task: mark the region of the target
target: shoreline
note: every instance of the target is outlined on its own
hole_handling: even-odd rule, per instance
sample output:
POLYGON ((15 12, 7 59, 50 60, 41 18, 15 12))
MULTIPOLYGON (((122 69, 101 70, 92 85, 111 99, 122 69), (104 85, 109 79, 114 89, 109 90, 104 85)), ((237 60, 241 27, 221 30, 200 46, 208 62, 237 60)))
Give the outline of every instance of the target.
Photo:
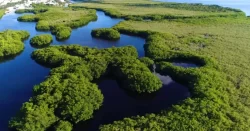
MULTIPOLYGON (((72 1, 58 0, 57 1, 51 0, 36 0, 30 1, 32 0, 28 0, 23 3, 19 4, 18 4, 8 7, 5 9, 5 13, 4 15, 11 13, 13 13, 17 10, 22 9, 30 9, 34 8, 32 6, 32 4, 41 4, 39 3, 54 5, 60 6, 64 6, 68 4, 72 3, 72 1)), ((4 6, 3 4, 2 6, 4 6)))

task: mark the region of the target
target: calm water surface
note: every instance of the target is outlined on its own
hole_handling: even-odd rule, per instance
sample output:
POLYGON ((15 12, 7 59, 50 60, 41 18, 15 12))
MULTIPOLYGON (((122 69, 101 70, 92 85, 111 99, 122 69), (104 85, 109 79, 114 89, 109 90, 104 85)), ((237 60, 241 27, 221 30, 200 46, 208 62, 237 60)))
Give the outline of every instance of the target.
POLYGON ((171 2, 188 3, 196 3, 211 4, 209 5, 214 4, 219 5, 225 7, 229 7, 233 8, 240 9, 245 12, 249 17, 250 13, 250 0, 158 0, 156 1, 171 2))
MULTIPOLYGON (((30 22, 18 22, 17 18, 21 14, 7 14, 0 21, 0 31, 3 31, 7 29, 22 30, 26 30, 30 32, 31 37, 25 41, 25 49, 22 53, 11 60, 2 62, 0 64, 0 117, 0 131, 4 131, 8 130, 8 122, 12 116, 14 116, 19 110, 23 102, 26 102, 32 95, 32 89, 34 85, 41 83, 48 74, 50 69, 43 67, 36 63, 31 59, 30 55, 34 49, 30 46, 29 41, 33 36, 46 33, 50 35, 50 32, 44 32, 36 31, 35 28, 36 23, 30 22)), ((94 113, 94 118, 86 122, 76 125, 76 130, 86 130, 93 131, 97 130, 100 124, 105 124, 113 122, 115 120, 119 120, 126 117, 137 115, 144 115, 145 113, 158 112, 162 109, 165 109, 181 100, 185 99, 190 96, 188 89, 181 85, 173 81, 170 77, 156 74, 163 82, 163 88, 157 92, 152 94, 139 96, 121 89, 116 81, 111 79, 104 79, 99 82, 99 87, 104 95, 104 102, 102 108, 94 113)), ((128 45, 132 45, 137 48, 139 56, 144 56, 144 51, 143 47, 145 40, 141 38, 124 35, 122 35, 120 40, 113 42, 92 38, 90 33, 92 29, 97 28, 111 27, 123 20, 121 19, 112 19, 108 17, 102 12, 97 12, 98 20, 90 23, 83 27, 73 30, 71 37, 68 40, 60 42, 56 40, 54 36, 54 45, 79 44, 85 46, 101 48, 106 48, 114 46, 119 47, 128 45)))

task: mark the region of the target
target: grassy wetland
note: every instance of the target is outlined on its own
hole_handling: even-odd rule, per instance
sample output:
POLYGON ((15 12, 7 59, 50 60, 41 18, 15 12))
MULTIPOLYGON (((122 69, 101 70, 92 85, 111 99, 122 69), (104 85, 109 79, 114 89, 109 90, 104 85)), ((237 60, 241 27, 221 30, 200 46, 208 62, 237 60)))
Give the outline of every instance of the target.
MULTIPOLYGON (((88 2, 76 4, 72 4, 69 9, 49 7, 47 11, 33 15, 25 15, 19 18, 20 21, 37 21, 37 28, 43 27, 55 33, 60 32, 61 28, 69 27, 73 28, 71 21, 62 22, 65 17, 55 18, 54 20, 58 19, 59 27, 50 18, 48 12, 60 11, 64 10, 81 14, 83 12, 95 12, 91 9, 101 10, 111 17, 122 18, 126 19, 108 30, 127 35, 142 37, 147 40, 144 46, 145 57, 139 59, 136 49, 131 46, 116 48, 99 49, 80 46, 79 45, 61 46, 52 46, 34 51, 31 56, 37 63, 51 67, 50 74, 45 81, 34 87, 34 96, 27 102, 22 107, 18 115, 10 121, 9 126, 20 131, 25 130, 45 130, 53 128, 58 131, 63 128, 69 130, 73 130, 73 125, 83 121, 90 120, 93 116, 94 112, 100 109, 105 98, 104 96, 94 81, 100 79, 101 76, 110 75, 115 77, 122 83, 125 89, 139 94, 152 93, 160 90, 162 83, 157 76, 152 73, 152 69, 162 75, 168 75, 175 81, 184 85, 189 89, 192 96, 173 105, 169 108, 163 109, 157 113, 150 113, 138 116, 133 116, 99 126, 99 130, 104 131, 150 131, 175 130, 179 131, 188 130, 250 130, 250 97, 249 99, 250 91, 249 87, 250 83, 249 55, 250 31, 250 20, 244 13, 237 9, 225 8, 213 5, 207 6, 199 4, 185 4, 154 2, 147 0, 101 0, 103 1, 88 2), (173 65, 173 62, 190 62, 200 66, 196 68, 185 68, 173 65), (38 26, 40 21, 47 23, 46 26, 38 26), (48 20, 42 19, 48 15, 48 20)), ((92 21, 92 13, 88 14, 92 21)))

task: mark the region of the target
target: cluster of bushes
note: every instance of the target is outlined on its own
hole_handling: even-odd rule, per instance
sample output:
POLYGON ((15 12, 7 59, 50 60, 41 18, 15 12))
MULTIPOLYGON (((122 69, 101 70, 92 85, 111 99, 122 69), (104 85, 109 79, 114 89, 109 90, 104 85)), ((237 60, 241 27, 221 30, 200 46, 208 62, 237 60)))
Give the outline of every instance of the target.
POLYGON ((34 9, 30 10, 17 10, 17 13, 22 13, 29 12, 36 13, 33 15, 25 15, 18 17, 18 21, 27 22, 37 22, 36 28, 37 30, 50 31, 48 30, 53 31, 53 34, 55 34, 58 40, 62 40, 66 39, 70 37, 71 31, 72 28, 76 28, 87 24, 91 21, 93 21, 97 19, 96 12, 95 10, 79 9, 66 8, 50 6, 42 5, 33 5, 34 9))
POLYGON ((32 9, 19 9, 14 12, 18 14, 25 13, 34 13, 34 10, 32 9))
MULTIPOLYGON (((91 83, 88 78, 84 77, 76 77, 75 73, 67 72, 62 73, 64 74, 59 73, 51 75, 45 81, 38 85, 34 87, 34 95, 28 102, 24 103, 20 111, 17 116, 13 118, 10 122, 10 128, 13 128, 19 131, 28 130, 45 130, 49 128, 60 120, 69 122, 74 124, 91 118, 94 111, 95 110, 99 109, 103 101, 103 96, 98 88, 96 84, 91 83)), ((69 123, 59 123, 55 128, 58 129, 67 126, 67 128, 71 128, 69 123)))
POLYGON ((120 39, 120 33, 118 31, 111 28, 99 28, 101 29, 96 29, 92 30, 91 35, 94 37, 100 38, 108 40, 116 40, 120 39))
POLYGON ((19 31, 9 30, 5 30, 7 31, 0 32, 0 40, 1 38, 0 47, 0 58, 2 58, 14 56, 22 52, 24 48, 24 45, 22 41, 23 41, 29 37, 29 33, 26 31, 19 31))
POLYGON ((14 12, 18 14, 27 13, 35 13, 33 14, 42 13, 48 11, 48 9, 46 8, 37 8, 33 9, 19 9, 14 12))
POLYGON ((44 47, 48 46, 52 43, 53 39, 53 37, 51 35, 47 34, 44 34, 40 35, 33 37, 30 41, 31 46, 41 48, 39 47, 44 47))
POLYGON ((72 30, 70 27, 64 26, 59 26, 61 25, 52 27, 51 31, 53 35, 54 34, 55 34, 57 39, 60 40, 64 40, 69 38, 71 34, 72 30))
POLYGON ((162 83, 158 77, 154 75, 146 65, 138 60, 139 59, 132 59, 129 57, 125 57, 123 58, 119 58, 115 59, 115 63, 111 65, 113 70, 112 71, 112 72, 119 80, 122 84, 126 88, 132 91, 134 91, 140 93, 150 93, 154 92, 158 90, 162 87, 162 83))
POLYGON ((114 76, 120 80, 123 84, 126 89, 134 91, 140 93, 150 93, 155 91, 159 89, 162 85, 160 80, 155 76, 151 72, 148 67, 137 59, 138 55, 134 47, 112 48, 105 49, 101 50, 93 49, 85 47, 73 46, 62 46, 60 47, 53 47, 47 48, 43 50, 38 50, 33 53, 32 56, 37 62, 42 64, 46 64, 53 67, 59 66, 66 63, 68 64, 73 63, 76 61, 81 61, 85 60, 87 65, 91 72, 91 77, 87 77, 90 79, 97 79, 103 75, 110 75, 114 76))
POLYGON ((32 58, 39 63, 53 67, 48 78, 45 81, 34 87, 34 95, 28 102, 24 103, 18 115, 10 120, 10 128, 18 130, 42 130, 51 129, 53 125, 55 130, 59 130, 63 128, 66 130, 71 130, 73 124, 92 118, 94 111, 99 109, 103 101, 103 96, 96 84, 91 82, 98 79, 102 76, 112 75, 125 84, 124 88, 140 93, 146 92, 149 93, 153 92, 159 89, 162 85, 161 81, 147 68, 147 66, 139 61, 137 52, 135 48, 131 46, 116 48, 99 49, 94 48, 84 47, 77 45, 71 45, 69 46, 51 46, 47 48, 39 49, 32 53, 32 58))

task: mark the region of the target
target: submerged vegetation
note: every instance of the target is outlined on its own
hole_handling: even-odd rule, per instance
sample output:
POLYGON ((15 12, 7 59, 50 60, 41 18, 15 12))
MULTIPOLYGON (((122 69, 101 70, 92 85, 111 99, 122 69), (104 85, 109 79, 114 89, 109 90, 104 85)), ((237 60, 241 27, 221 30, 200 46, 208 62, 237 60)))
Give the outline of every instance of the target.
POLYGON ((39 47, 37 48, 49 46, 52 42, 53 40, 52 36, 48 34, 41 34, 43 35, 39 35, 34 37, 30 40, 30 44, 34 47, 39 47))
POLYGON ((96 12, 95 10, 81 9, 77 9, 58 7, 52 6, 38 5, 34 5, 33 4, 34 8, 33 10, 29 9, 21 10, 15 12, 20 13, 24 13, 29 12, 34 13, 36 14, 19 16, 18 21, 27 22, 37 22, 36 29, 39 30, 47 31, 49 30, 53 30, 54 34, 56 34, 56 38, 59 40, 63 40, 69 38, 71 33, 71 29, 79 27, 87 24, 91 21, 97 20, 96 19, 96 12))
MULTIPOLYGON (((105 11, 109 15, 115 17, 121 17, 131 20, 122 22, 108 30, 130 35, 142 37, 146 39, 146 43, 144 47, 146 57, 138 59, 138 55, 135 48, 130 46, 118 48, 99 49, 84 47, 78 45, 62 46, 53 46, 46 48, 37 50, 32 53, 32 58, 37 62, 52 68, 49 75, 45 81, 34 87, 34 95, 28 102, 24 103, 18 115, 11 120, 9 126, 20 131, 25 130, 45 130, 49 128, 71 130, 74 124, 91 119, 94 111, 100 109, 103 102, 104 97, 94 82, 102 76, 115 76, 124 89, 136 92, 137 94, 157 92, 162 86, 162 82, 149 70, 155 68, 157 72, 163 75, 168 75, 175 81, 187 86, 191 93, 191 97, 175 105, 168 109, 162 109, 162 112, 146 114, 143 116, 135 116, 127 118, 108 124, 100 126, 100 131, 113 131, 122 130, 126 131, 141 130, 149 131, 156 130, 250 130, 250 97, 250 76, 249 78, 250 71, 249 66, 250 60, 246 56, 250 55, 249 39, 250 33, 250 20, 239 10, 212 5, 206 6, 199 4, 182 4, 155 2, 147 0, 104 0, 102 1, 71 5, 72 8, 61 8, 59 10, 84 11, 80 8, 92 8, 105 11), (200 66, 200 68, 182 68, 171 63, 175 61, 191 62, 200 66), (152 21, 144 21, 149 18, 152 21)), ((43 14, 49 13, 50 7, 48 11, 34 15, 20 17, 19 20, 26 21, 38 21, 37 28, 42 29, 50 30, 55 34, 62 39, 68 37, 71 31, 72 26, 65 24, 56 24, 55 19, 61 19, 56 17, 53 21, 45 20, 43 14), (60 30, 65 30, 59 34, 60 30)), ((108 33, 97 37, 105 38, 108 33)), ((53 8, 50 10, 59 9, 60 8, 53 8)))
POLYGON ((19 31, 9 30, 5 30, 7 31, 0 32, 0 56, 1 60, 2 58, 14 56, 22 52, 24 48, 24 43, 21 41, 23 41, 29 37, 29 33, 26 31, 19 31))
POLYGON ((120 33, 116 30, 108 28, 99 28, 101 29, 96 29, 92 30, 91 35, 94 37, 100 38, 108 40, 116 40, 120 39, 120 33))

